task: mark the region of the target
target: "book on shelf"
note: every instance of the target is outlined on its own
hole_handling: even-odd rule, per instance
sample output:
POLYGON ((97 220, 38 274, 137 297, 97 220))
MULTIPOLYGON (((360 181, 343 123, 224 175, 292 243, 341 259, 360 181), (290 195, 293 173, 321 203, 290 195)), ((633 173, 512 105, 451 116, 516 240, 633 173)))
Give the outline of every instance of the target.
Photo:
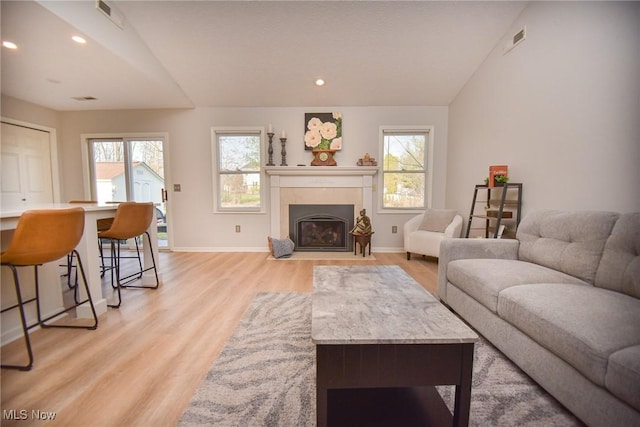
POLYGON ((508 165, 491 165, 489 168, 489 179, 488 184, 490 188, 492 188, 496 186, 495 176, 508 176, 508 165))

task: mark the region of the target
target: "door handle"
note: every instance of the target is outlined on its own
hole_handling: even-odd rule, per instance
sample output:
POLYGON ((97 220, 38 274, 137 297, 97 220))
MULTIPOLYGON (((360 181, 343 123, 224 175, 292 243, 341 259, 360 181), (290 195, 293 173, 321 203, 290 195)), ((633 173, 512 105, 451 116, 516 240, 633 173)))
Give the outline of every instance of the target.
POLYGON ((163 187, 161 190, 161 198, 163 203, 167 201, 168 199, 168 193, 163 187))

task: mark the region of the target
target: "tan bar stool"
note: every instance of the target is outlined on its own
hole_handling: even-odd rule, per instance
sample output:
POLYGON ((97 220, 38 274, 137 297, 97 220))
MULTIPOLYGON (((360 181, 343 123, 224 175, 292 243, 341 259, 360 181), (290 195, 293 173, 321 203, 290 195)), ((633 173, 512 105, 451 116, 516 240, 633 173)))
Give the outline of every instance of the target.
MULTIPOLYGON (((39 210, 25 211, 20 217, 14 234, 7 250, 0 254, 0 264, 9 267, 12 271, 16 293, 17 303, 0 311, 4 312, 18 307, 29 360, 28 365, 0 365, 4 368, 31 370, 34 359, 28 330, 38 325, 43 328, 52 327, 96 329, 98 324, 98 320, 81 260, 75 248, 83 236, 85 215, 82 208, 39 210), (59 260, 73 251, 84 283, 87 298, 81 301, 76 300, 76 304, 42 320, 39 297, 40 289, 38 267, 43 264, 59 260), (93 324, 88 326, 82 325, 60 324, 47 324, 46 322, 89 301, 93 316, 93 324), (23 300, 18 272, 18 268, 34 266, 35 288, 35 297, 27 300, 23 300), (37 323, 28 326, 24 308, 24 305, 35 301, 37 308, 37 323)), ((47 286, 60 286, 59 282, 47 286)))
POLYGON ((112 287, 117 290, 118 299, 117 303, 108 307, 118 308, 121 304, 121 294, 120 289, 129 287, 134 288, 145 288, 158 289, 159 282, 153 250, 149 247, 152 260, 152 266, 144 270, 140 262, 140 270, 124 277, 121 277, 120 272, 121 260, 120 249, 121 241, 136 238, 143 234, 147 235, 150 242, 150 236, 147 230, 155 216, 154 211, 155 208, 152 202, 147 203, 125 202, 119 204, 114 220, 111 226, 108 230, 98 233, 99 239, 109 239, 111 246, 111 259, 114 264, 111 270, 111 277, 112 287), (144 272, 153 270, 155 274, 155 278, 156 282, 155 286, 131 285, 127 284, 142 278, 144 272), (114 281, 114 271, 116 280, 114 281))

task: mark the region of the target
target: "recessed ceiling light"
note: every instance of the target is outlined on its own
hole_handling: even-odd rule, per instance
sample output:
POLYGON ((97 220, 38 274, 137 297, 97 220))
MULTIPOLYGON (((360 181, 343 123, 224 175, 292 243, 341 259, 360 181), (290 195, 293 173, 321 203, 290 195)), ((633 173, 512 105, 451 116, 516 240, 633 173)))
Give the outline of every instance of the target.
POLYGON ((325 82, 324 80, 319 78, 320 79, 316 79, 315 84, 318 86, 322 86, 326 83, 325 82))
POLYGON ((75 35, 77 36, 73 36, 72 39, 73 41, 79 44, 85 44, 88 42, 83 37, 79 36, 75 35))
POLYGON ((14 50, 18 48, 18 46, 14 43, 10 41, 3 41, 2 44, 5 47, 9 49, 14 49, 14 50))

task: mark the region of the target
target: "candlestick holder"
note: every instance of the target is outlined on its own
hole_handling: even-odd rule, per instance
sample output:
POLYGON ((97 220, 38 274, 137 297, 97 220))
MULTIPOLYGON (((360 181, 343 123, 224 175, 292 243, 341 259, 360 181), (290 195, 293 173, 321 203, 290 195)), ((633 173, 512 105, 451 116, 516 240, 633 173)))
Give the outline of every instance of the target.
POLYGON ((286 162, 286 150, 285 146, 287 139, 288 138, 280 138, 280 139, 282 146, 281 154, 282 156, 282 161, 280 165, 281 166, 288 166, 286 162))
POLYGON ((272 142, 274 134, 273 132, 269 132, 267 133, 269 141, 268 150, 268 162, 265 166, 276 166, 273 162, 273 151, 272 142))

